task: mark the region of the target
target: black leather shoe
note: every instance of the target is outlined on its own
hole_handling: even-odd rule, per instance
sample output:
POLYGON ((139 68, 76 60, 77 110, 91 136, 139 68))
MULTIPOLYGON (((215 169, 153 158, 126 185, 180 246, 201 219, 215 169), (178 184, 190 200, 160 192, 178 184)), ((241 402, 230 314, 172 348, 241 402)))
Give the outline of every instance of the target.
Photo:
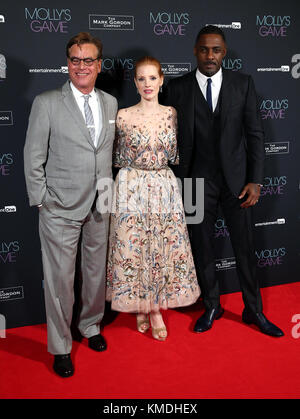
POLYGON ((100 334, 93 336, 88 339, 88 346, 92 349, 99 352, 103 351, 107 349, 107 345, 105 340, 103 336, 100 334))
POLYGON ((224 309, 220 306, 217 308, 215 308, 207 310, 205 312, 197 321, 194 328, 194 332, 199 333, 205 332, 211 328, 214 321, 215 320, 219 319, 223 314, 224 313, 224 309))
POLYGON ((272 323, 265 317, 263 313, 254 313, 250 312, 245 309, 244 308, 242 315, 242 319, 244 323, 249 324, 254 324, 259 328, 261 332, 274 337, 279 337, 284 336, 284 334, 282 330, 272 323))
POLYGON ((60 376, 64 378, 69 377, 73 375, 74 371, 73 365, 71 359, 70 354, 64 354, 62 355, 54 355, 54 361, 53 368, 56 373, 60 376))

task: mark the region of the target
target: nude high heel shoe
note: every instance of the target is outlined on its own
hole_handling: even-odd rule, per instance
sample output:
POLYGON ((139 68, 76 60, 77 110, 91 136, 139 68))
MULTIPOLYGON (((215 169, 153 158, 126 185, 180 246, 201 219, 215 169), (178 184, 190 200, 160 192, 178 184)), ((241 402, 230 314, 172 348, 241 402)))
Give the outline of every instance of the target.
POLYGON ((153 338, 160 341, 165 341, 167 337, 167 331, 166 326, 161 327, 157 328, 154 328, 152 322, 151 318, 151 314, 150 313, 150 318, 152 333, 153 338))
POLYGON ((150 324, 149 319, 146 314, 137 314, 136 318, 137 322, 137 330, 141 333, 146 333, 150 327, 150 324))

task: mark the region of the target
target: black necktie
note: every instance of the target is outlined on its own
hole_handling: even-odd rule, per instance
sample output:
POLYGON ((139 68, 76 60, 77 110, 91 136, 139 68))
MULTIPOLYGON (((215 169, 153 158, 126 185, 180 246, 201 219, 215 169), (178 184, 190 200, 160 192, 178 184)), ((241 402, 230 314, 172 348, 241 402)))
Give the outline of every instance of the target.
POLYGON ((208 77, 207 82, 206 99, 209 107, 211 111, 213 111, 212 102, 212 98, 211 85, 212 81, 210 77, 209 79, 208 77))

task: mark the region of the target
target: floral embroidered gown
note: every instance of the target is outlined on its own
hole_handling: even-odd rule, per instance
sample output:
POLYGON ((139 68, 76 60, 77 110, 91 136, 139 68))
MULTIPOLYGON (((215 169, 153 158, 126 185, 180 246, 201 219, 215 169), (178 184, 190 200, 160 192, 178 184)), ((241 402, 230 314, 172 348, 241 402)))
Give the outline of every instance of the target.
POLYGON ((196 275, 179 187, 174 173, 167 165, 169 161, 174 164, 178 164, 176 135, 177 125, 177 118, 175 109, 171 107, 162 107, 159 113, 150 117, 143 115, 137 106, 119 110, 116 123, 116 140, 114 148, 114 165, 121 168, 116 178, 110 229, 107 275, 107 298, 113 310, 124 312, 149 313, 149 311, 191 305, 198 299, 200 292, 196 275))

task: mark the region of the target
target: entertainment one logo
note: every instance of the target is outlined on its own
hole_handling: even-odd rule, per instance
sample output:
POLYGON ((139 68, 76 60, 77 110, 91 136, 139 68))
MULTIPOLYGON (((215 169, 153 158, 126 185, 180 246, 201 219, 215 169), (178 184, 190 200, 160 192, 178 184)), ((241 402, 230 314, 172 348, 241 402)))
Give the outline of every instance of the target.
POLYGON ((282 65, 279 67, 263 67, 257 68, 257 71, 260 72, 284 72, 288 73, 290 70, 290 66, 288 65, 282 65))
POLYGON ((292 57, 291 62, 296 64, 292 66, 291 74, 294 79, 298 79, 300 76, 300 54, 294 54, 292 57))
POLYGON ((222 67, 228 70, 237 71, 242 69, 242 59, 238 58, 234 59, 235 58, 227 58, 227 57, 222 60, 222 67))
POLYGON ((40 73, 44 74, 55 73, 55 74, 59 73, 64 74, 68 73, 68 67, 66 66, 62 66, 59 68, 37 68, 29 69, 29 73, 40 73))
POLYGON ((0 208, 0 213, 13 213, 17 211, 16 207, 17 206, 13 205, 6 206, 8 205, 4 206, 4 208, 0 208))
POLYGON ((286 110, 289 108, 288 99, 284 98, 286 99, 267 99, 263 100, 260 106, 260 110, 261 114, 263 120, 270 119, 285 119, 286 114, 286 110))
POLYGON ((283 261, 283 258, 286 256, 287 252, 285 247, 281 247, 283 248, 266 249, 258 251, 255 251, 255 252, 257 259, 257 266, 261 268, 264 267, 277 266, 282 265, 283 261))
POLYGON ((6 64, 6 60, 4 55, 0 54, 0 82, 1 80, 1 79, 5 79, 6 77, 6 68, 7 68, 6 64))
POLYGON ((230 24, 224 24, 216 23, 208 24, 204 25, 207 26, 211 25, 216 26, 223 29, 227 29, 240 30, 242 26, 241 23, 242 22, 233 22, 230 24))
POLYGON ((256 25, 258 28, 258 32, 261 37, 269 37, 267 36, 276 37, 287 37, 287 27, 289 27, 291 23, 291 16, 280 16, 264 15, 262 16, 256 16, 256 25))
POLYGON ((284 225, 286 221, 285 218, 278 218, 277 220, 273 221, 267 221, 263 222, 255 223, 255 227, 265 226, 276 225, 284 225))
POLYGON ((190 22, 189 13, 162 12, 154 13, 150 12, 149 17, 149 21, 152 26, 153 24, 153 31, 155 35, 161 36, 165 35, 174 36, 186 36, 186 27, 190 22))
POLYGON ((263 197, 266 196, 282 195, 284 194, 284 190, 287 184, 287 176, 277 176, 273 177, 265 177, 263 186, 261 189, 260 195, 263 197))
POLYGON ((0 152, 0 176, 6 176, 10 175, 10 170, 13 163, 13 157, 11 153, 1 154, 0 152))
POLYGON ((31 31, 36 32, 43 32, 68 33, 68 22, 71 21, 71 13, 70 9, 61 9, 37 8, 31 9, 25 8, 25 19, 30 22, 30 27, 31 31))
POLYGON ((20 246, 18 241, 13 241, 11 242, 0 242, 0 264, 15 263, 16 261, 17 255, 20 250, 20 246))

